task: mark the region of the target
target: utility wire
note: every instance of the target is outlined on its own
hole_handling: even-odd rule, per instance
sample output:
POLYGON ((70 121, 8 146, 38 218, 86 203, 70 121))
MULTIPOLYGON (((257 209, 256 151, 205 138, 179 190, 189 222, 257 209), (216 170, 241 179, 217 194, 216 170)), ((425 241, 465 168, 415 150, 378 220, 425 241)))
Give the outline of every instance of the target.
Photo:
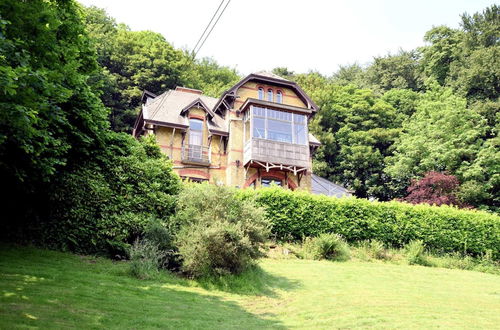
MULTIPOLYGON (((194 54, 193 58, 195 58, 197 54, 203 46, 206 41, 210 35, 214 28, 217 24, 223 14, 231 1, 232 0, 228 0, 226 4, 222 10, 214 24, 212 26, 210 30, 201 44, 194 54)), ((218 10, 220 7, 219 5, 219 7, 218 10)), ((208 26, 207 27, 208 29, 208 26)))
POLYGON ((219 5, 217 9, 213 15, 205 29, 201 35, 199 39, 193 49, 193 54, 203 37, 210 26, 212 22, 225 0, 222 0, 219 5))

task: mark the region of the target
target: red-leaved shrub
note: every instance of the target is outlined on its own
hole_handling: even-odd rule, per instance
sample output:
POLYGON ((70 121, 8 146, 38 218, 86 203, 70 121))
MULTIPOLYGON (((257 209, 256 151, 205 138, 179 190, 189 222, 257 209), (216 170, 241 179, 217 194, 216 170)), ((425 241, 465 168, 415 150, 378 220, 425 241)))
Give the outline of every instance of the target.
POLYGON ((400 200, 402 201, 414 204, 426 203, 432 205, 454 205, 466 207, 460 203, 456 196, 456 193, 460 184, 458 180, 455 176, 433 171, 431 171, 426 173, 422 179, 418 180, 413 180, 409 188, 407 189, 408 195, 400 200))

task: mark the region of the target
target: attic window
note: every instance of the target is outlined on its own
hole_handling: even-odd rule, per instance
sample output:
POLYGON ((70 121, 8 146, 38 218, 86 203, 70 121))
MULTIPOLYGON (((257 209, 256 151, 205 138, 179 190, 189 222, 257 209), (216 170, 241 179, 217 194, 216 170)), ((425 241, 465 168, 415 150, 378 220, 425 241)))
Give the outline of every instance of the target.
POLYGON ((267 100, 267 101, 272 102, 273 102, 273 91, 272 89, 268 89, 267 100))
POLYGON ((276 102, 279 103, 283 103, 283 98, 282 93, 281 91, 277 91, 276 96, 276 102))
POLYGON ((264 90, 263 88, 259 88, 258 91, 258 98, 259 100, 263 100, 264 98, 264 90))

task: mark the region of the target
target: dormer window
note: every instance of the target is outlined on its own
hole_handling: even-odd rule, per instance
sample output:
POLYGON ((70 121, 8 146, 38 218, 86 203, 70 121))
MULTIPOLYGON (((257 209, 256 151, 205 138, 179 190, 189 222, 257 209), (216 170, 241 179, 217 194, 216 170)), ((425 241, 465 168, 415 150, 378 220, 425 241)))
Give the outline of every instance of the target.
POLYGON ((267 97, 267 101, 272 102, 273 102, 274 97, 273 92, 273 90, 272 89, 268 89, 267 97))
POLYGON ((259 100, 263 100, 264 98, 264 89, 262 88, 258 88, 258 98, 259 100))
POLYGON ((281 91, 277 91, 276 96, 276 102, 279 103, 283 103, 283 98, 282 93, 281 91))

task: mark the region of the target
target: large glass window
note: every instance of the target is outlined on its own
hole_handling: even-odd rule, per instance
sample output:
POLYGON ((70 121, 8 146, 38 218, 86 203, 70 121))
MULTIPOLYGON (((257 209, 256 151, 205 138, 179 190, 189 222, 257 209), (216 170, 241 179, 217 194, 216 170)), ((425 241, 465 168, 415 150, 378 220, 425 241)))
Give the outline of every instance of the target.
POLYGON ((202 137, 203 125, 203 121, 202 121, 198 119, 190 119, 189 122, 190 126, 189 135, 189 144, 194 145, 202 145, 202 137))
POLYGON ((251 116, 253 128, 252 136, 255 138, 267 139, 276 141, 306 145, 307 143, 307 121, 305 115, 270 109, 257 107, 252 107, 252 116, 251 116))

